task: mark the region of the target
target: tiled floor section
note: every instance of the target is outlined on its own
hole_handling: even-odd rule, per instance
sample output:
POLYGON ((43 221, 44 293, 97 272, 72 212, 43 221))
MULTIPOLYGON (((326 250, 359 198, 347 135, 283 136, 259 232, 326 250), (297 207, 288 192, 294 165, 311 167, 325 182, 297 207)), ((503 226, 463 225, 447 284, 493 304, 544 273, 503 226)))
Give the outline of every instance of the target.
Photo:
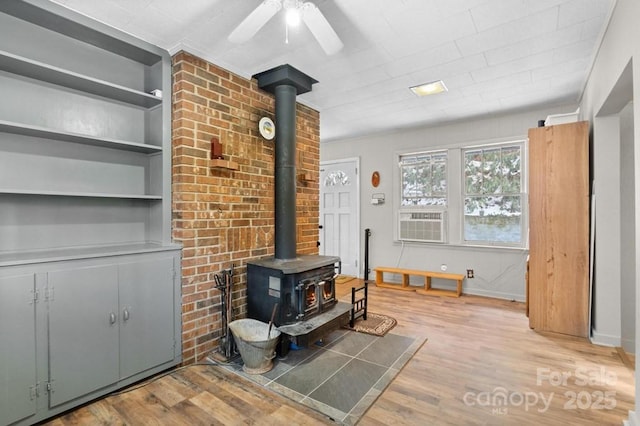
POLYGON ((253 381, 326 414, 329 418, 344 424, 355 424, 368 408, 421 346, 425 340, 402 336, 389 333, 381 337, 341 329, 333 332, 322 341, 300 350, 292 350, 285 359, 276 359, 272 370, 262 375, 248 375, 241 369, 241 362, 224 366, 253 381))

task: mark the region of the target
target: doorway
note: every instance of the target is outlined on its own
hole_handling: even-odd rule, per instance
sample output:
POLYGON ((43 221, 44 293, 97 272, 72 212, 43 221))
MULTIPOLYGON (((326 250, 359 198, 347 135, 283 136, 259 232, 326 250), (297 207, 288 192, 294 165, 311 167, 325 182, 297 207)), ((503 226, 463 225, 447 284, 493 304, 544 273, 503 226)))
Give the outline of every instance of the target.
POLYGON ((637 182, 635 176, 637 166, 635 161, 637 145, 634 137, 633 64, 629 62, 594 119, 594 142, 593 146, 595 207, 595 244, 592 337, 594 343, 622 347, 626 352, 634 353, 636 345, 637 287, 635 234, 636 200, 635 195, 637 182))
POLYGON ((341 257, 341 274, 359 277, 359 257, 360 253, 359 230, 359 204, 360 196, 358 171, 359 167, 359 158, 350 158, 348 159, 321 162, 320 169, 320 215, 319 222, 320 254, 341 257))

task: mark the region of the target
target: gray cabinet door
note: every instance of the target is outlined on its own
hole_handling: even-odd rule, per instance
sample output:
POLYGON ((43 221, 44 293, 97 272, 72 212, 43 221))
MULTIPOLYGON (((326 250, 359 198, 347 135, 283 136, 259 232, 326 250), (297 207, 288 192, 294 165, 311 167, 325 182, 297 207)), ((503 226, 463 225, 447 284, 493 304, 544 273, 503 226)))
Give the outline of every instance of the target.
POLYGON ((35 309, 34 299, 35 279, 34 274, 24 275, 0 278, 0 424, 9 424, 36 414, 36 397, 35 393, 36 377, 36 362, 35 309))
POLYGON ((48 286, 54 297, 49 299, 49 363, 50 367, 49 374, 52 387, 49 403, 53 407, 114 383, 118 380, 118 265, 108 265, 57 271, 48 273, 48 286))
POLYGON ((174 327, 175 315, 173 257, 166 257, 158 259, 119 265, 120 317, 120 377, 125 378, 174 359, 174 327))

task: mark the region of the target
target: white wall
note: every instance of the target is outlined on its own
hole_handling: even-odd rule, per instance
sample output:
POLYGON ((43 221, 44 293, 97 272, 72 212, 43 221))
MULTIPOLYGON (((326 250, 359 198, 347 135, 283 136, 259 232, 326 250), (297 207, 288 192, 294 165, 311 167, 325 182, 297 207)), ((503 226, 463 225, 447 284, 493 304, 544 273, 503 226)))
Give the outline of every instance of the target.
MULTIPOLYGON (((585 89, 581 103, 581 111, 585 119, 593 120, 598 114, 602 114, 602 108, 614 92, 616 84, 630 62, 632 66, 632 99, 640 99, 640 27, 637 22, 640 18, 640 3, 636 0, 618 0, 608 28, 585 89)), ((635 206, 640 202, 640 187, 638 183, 640 178, 640 108, 634 108, 633 116, 634 154, 634 191, 635 206)), ((597 297, 593 300, 595 306, 611 303, 608 299, 617 295, 615 290, 611 296, 608 290, 620 287, 620 282, 603 280, 595 283, 597 297)), ((609 322, 606 317, 598 319, 598 327, 593 333, 611 334, 620 329, 620 323, 615 324, 615 318, 609 322)), ((594 165, 594 176, 617 172, 618 163, 602 163, 594 165)), ((635 261, 633 279, 635 286, 636 306, 639 306, 640 293, 638 289, 640 273, 640 262, 635 261)), ((634 221, 635 247, 640 245, 640 209, 636 208, 634 221)), ((636 411, 640 400, 640 368, 636 364, 636 411)), ((640 328, 640 316, 636 308, 635 329, 636 354, 638 349, 640 328)), ((606 145, 613 142, 595 137, 593 141, 594 151, 598 145, 606 145)), ((635 414, 630 413, 629 424, 639 424, 635 414)), ((605 254, 607 250, 616 248, 599 245, 600 251, 605 254)), ((620 192, 620 188, 605 188, 605 190, 620 192)), ((620 185, 626 185, 623 180, 620 185)), ((601 225, 596 222, 596 228, 601 225)), ((596 206, 596 210, 600 207, 607 206, 596 206)))
POLYGON ((620 151, 621 201, 620 218, 621 230, 620 234, 621 240, 620 250, 621 292, 621 345, 629 353, 635 353, 635 291, 635 263, 636 259, 635 236, 636 229, 635 224, 635 206, 634 193, 635 189, 634 170, 633 103, 629 103, 620 114, 620 133, 621 147, 620 151))
MULTIPOLYGON (((434 147, 455 146, 463 144, 500 140, 525 140, 529 128, 536 127, 538 121, 552 114, 574 112, 578 105, 566 105, 554 108, 519 113, 427 128, 413 129, 325 143, 321 145, 321 162, 359 156, 361 160, 360 178, 361 182, 361 238, 364 239, 364 229, 370 228, 372 232, 370 240, 370 267, 387 266, 439 271, 441 264, 446 264, 449 272, 466 273, 466 269, 474 269, 475 278, 465 280, 463 289, 464 293, 525 301, 524 279, 526 264, 527 251, 522 249, 477 248, 458 245, 431 245, 394 242, 394 197, 399 193, 399 184, 394 181, 394 175, 398 173, 395 155, 399 152, 434 147), (371 205, 370 200, 373 193, 385 193, 386 202, 382 205, 371 205), (381 177, 379 187, 375 188, 370 184, 373 171, 378 171, 381 177)), ((454 283, 442 282, 437 284, 444 288, 453 288, 454 283)))
POLYGON ((593 118, 593 141, 607 141, 607 143, 594 143, 592 149, 593 156, 592 160, 595 198, 595 266, 593 284, 592 335, 593 341, 603 345, 620 346, 621 330, 620 299, 620 235, 621 231, 620 220, 620 121, 617 114, 593 118))

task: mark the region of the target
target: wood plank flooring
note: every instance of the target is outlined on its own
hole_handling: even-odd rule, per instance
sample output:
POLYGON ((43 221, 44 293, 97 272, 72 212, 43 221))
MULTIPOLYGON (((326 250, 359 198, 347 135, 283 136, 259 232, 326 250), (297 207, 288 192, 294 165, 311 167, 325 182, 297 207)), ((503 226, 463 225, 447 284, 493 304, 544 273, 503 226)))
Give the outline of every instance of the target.
MULTIPOLYGON (((391 333, 424 336, 429 339, 362 418, 358 425, 593 425, 620 424, 634 408, 634 373, 622 361, 616 349, 591 345, 586 340, 536 332, 529 329, 524 304, 464 295, 460 298, 437 297, 379 288, 371 284, 369 294, 369 311, 393 316, 399 322, 391 333)), ((182 369, 130 392, 104 398, 51 421, 52 426, 105 424, 112 425, 229 425, 244 424, 303 425, 332 424, 331 420, 311 410, 216 368, 195 366, 182 369)), ((336 286, 340 298, 347 301, 352 286, 359 285, 357 280, 336 286)))

